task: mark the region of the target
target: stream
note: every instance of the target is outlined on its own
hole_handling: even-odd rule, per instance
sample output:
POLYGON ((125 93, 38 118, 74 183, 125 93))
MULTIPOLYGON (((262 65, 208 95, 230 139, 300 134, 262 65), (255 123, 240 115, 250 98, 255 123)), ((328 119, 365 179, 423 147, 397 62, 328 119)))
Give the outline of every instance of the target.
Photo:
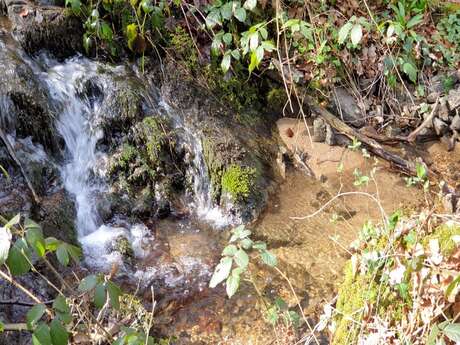
MULTIPOLYGON (((0 36, 0 65, 9 53, 29 68, 48 101, 48 105, 55 115, 54 122, 61 146, 59 155, 53 156, 30 138, 22 138, 13 129, 12 106, 0 89, 0 124, 9 131, 9 139, 18 149, 26 147, 23 157, 35 156, 36 162, 46 162, 57 169, 59 176, 53 184, 53 191, 63 186, 74 202, 77 238, 83 250, 85 268, 94 271, 108 271, 117 265, 120 280, 130 288, 138 284, 146 291, 152 285, 163 299, 160 308, 173 311, 158 316, 158 328, 165 333, 177 335, 179 344, 268 344, 273 336, 273 330, 260 315, 265 311, 252 284, 244 283, 236 297, 228 301, 222 287, 212 290, 208 288, 209 279, 218 260, 231 226, 241 223, 241 218, 228 211, 232 205, 220 208, 213 199, 210 176, 206 162, 199 124, 181 114, 162 97, 156 85, 144 79, 134 67, 105 65, 77 55, 60 63, 44 53, 32 58, 27 56, 6 36, 0 36), (181 159, 187 162, 184 175, 189 187, 178 198, 178 203, 186 206, 184 212, 176 212, 157 220, 147 219, 140 221, 128 213, 116 212, 104 217, 101 210, 113 188, 108 182, 109 154, 102 123, 110 112, 106 106, 116 94, 112 90, 118 81, 125 78, 144 87, 137 90, 145 100, 144 110, 167 120, 176 134, 178 151, 187 153, 181 159), (134 260, 127 260, 115 244, 122 237, 132 248, 134 260)), ((273 190, 269 203, 260 217, 249 225, 255 238, 265 241, 278 258, 280 269, 290 277, 293 288, 300 298, 306 314, 314 318, 321 312, 322 305, 333 297, 347 254, 347 248, 356 236, 356 230, 367 220, 379 221, 382 215, 373 201, 357 195, 339 201, 317 216, 300 220, 291 218, 311 215, 339 192, 356 191, 378 195, 384 210, 389 213, 398 208, 414 209, 418 206, 415 200, 422 195, 420 191, 408 189, 400 176, 391 171, 385 162, 366 158, 361 154, 342 147, 310 142, 304 122, 296 119, 281 119, 275 124, 280 134, 280 145, 293 152, 304 152, 316 177, 307 176, 305 172, 291 166, 286 167, 284 180, 273 190), (353 185, 356 169, 375 178, 367 186, 359 187, 353 185)), ((251 274, 258 289, 271 299, 282 297, 292 309, 296 307, 296 300, 288 284, 275 272, 257 264, 250 264, 251 274)))

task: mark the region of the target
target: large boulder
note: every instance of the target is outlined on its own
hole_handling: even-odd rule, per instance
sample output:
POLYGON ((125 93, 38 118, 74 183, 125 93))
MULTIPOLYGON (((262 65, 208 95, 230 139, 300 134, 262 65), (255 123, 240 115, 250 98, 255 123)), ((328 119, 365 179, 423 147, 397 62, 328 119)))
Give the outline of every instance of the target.
POLYGON ((159 83, 161 87, 161 97, 171 108, 171 116, 176 118, 176 123, 180 124, 179 129, 186 128, 194 134, 196 140, 200 142, 202 151, 197 153, 203 155, 210 184, 212 198, 214 203, 239 219, 246 222, 254 219, 258 216, 265 205, 268 198, 268 192, 275 178, 276 143, 273 139, 271 117, 263 118, 260 113, 247 111, 236 114, 231 105, 217 101, 211 91, 199 86, 193 79, 184 78, 180 68, 172 61, 168 61, 163 66, 164 70, 163 77, 159 83))

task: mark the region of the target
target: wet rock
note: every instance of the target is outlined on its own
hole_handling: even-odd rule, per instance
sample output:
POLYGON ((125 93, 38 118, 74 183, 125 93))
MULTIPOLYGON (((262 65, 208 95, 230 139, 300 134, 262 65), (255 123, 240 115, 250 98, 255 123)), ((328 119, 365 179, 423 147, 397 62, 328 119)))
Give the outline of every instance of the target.
POLYGON ((313 135, 312 140, 315 142, 324 142, 326 139, 327 127, 325 121, 321 118, 316 118, 313 123, 313 135))
POLYGON ((56 154, 59 152, 59 140, 56 134, 54 123, 54 114, 48 103, 48 96, 41 84, 32 71, 31 64, 23 59, 16 51, 5 46, 0 42, 0 87, 0 122, 7 133, 15 132, 18 137, 26 137, 31 136, 34 141, 40 143, 44 147, 46 151, 56 154))
POLYGON ((58 58, 65 58, 83 51, 82 41, 83 33, 83 27, 80 19, 75 16, 68 10, 61 7, 47 6, 38 6, 30 2, 26 1, 5 0, 8 10, 8 17, 12 23, 13 35, 25 51, 30 54, 35 54, 44 49, 46 49, 58 58))
POLYGON ((344 88, 336 88, 335 90, 334 105, 335 111, 338 117, 342 119, 346 123, 356 127, 361 127, 365 123, 364 118, 365 114, 353 96, 344 88))
POLYGON ((460 115, 458 114, 456 114, 452 119, 451 121, 450 128, 453 130, 460 130, 460 115))
POLYGON ((433 127, 435 131, 438 136, 441 136, 445 134, 448 128, 448 125, 440 119, 436 117, 433 120, 433 127))
POLYGON ((42 197, 40 207, 36 215, 34 215, 34 219, 38 219, 41 226, 42 226, 45 236, 51 236, 56 238, 73 244, 77 244, 77 238, 76 229, 74 221, 76 218, 76 212, 73 200, 72 200, 67 192, 62 189, 50 195, 42 197))
MULTIPOLYGON (((184 80, 183 76, 177 70, 173 61, 169 61, 164 64, 164 77, 161 81, 161 96, 186 125, 196 136, 201 143, 205 165, 209 176, 212 201, 214 205, 219 205, 230 214, 245 221, 251 220, 258 216, 267 201, 269 191, 278 170, 276 163, 278 148, 277 143, 272 139, 273 135, 270 122, 263 113, 251 112, 235 116, 228 104, 224 105, 215 101, 215 97, 211 96, 209 91, 198 87, 193 81, 184 80), (249 185, 249 191, 242 197, 235 197, 238 193, 229 192, 225 187, 225 180, 234 186, 238 185, 244 189, 249 185), (247 121, 243 123, 237 119, 248 118, 252 121, 247 121), (262 122, 256 119, 262 117, 262 122)), ((189 153, 194 158, 194 154, 185 148, 189 153)), ((193 176, 189 176, 189 180, 193 180, 193 176)))

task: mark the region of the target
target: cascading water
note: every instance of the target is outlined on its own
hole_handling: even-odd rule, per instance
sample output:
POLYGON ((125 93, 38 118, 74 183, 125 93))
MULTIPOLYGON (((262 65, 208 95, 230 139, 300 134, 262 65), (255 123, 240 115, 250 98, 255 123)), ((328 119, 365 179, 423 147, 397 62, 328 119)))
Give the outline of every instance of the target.
MULTIPOLYGON (((111 97, 110 90, 113 77, 127 75, 124 67, 110 68, 108 73, 98 74, 99 64, 78 56, 61 64, 42 56, 38 59, 39 68, 34 68, 47 88, 52 100, 52 104, 57 114, 56 128, 64 140, 66 148, 66 160, 60 169, 65 189, 75 197, 77 214, 76 223, 79 241, 82 246, 86 262, 89 266, 100 269, 109 269, 113 263, 124 265, 122 255, 114 249, 113 244, 119 236, 125 237, 132 246, 135 257, 141 259, 145 257, 153 244, 153 236, 144 224, 131 224, 119 218, 126 219, 130 215, 115 215, 113 219, 119 219, 113 223, 102 224, 97 209, 97 197, 108 190, 103 170, 106 154, 97 150, 97 143, 103 136, 103 132, 96 124, 106 97, 111 97), (97 97, 86 97, 85 87, 89 82, 97 87, 100 91, 97 97)), ((164 102, 151 105, 160 108, 162 114, 173 122, 173 126, 182 130, 181 140, 193 157, 188 174, 193 178, 194 201, 192 207, 199 217, 219 226, 228 224, 229 220, 219 208, 212 205, 210 194, 210 184, 200 140, 181 118, 164 102)), ((149 275, 158 273, 156 268, 150 268, 149 275)), ((137 277, 143 272, 136 271, 133 275, 137 277)))

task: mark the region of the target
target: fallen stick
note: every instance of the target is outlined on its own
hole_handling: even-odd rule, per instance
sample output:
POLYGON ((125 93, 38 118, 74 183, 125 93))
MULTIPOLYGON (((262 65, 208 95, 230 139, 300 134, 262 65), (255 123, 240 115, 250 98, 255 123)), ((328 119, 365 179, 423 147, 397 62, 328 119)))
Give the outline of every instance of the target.
POLYGON ((40 200, 38 196, 21 163, 17 157, 14 151, 14 150, 2 128, 0 126, 0 139, 2 140, 6 147, 9 154, 18 167, 19 167, 22 174, 31 193, 36 204, 40 204, 40 200))
POLYGON ((351 139, 355 138, 368 146, 369 150, 374 154, 392 163, 405 172, 411 175, 416 175, 416 168, 414 163, 406 160, 396 154, 386 150, 376 141, 359 132, 346 124, 324 108, 318 105, 314 100, 307 96, 307 100, 312 111, 316 113, 323 118, 326 122, 340 133, 345 135, 351 139))
POLYGON ((439 95, 438 97, 429 116, 423 121, 421 125, 408 135, 406 139, 409 142, 413 142, 416 138, 420 131, 429 125, 432 121, 436 113, 437 107, 438 109, 439 99, 439 95))

